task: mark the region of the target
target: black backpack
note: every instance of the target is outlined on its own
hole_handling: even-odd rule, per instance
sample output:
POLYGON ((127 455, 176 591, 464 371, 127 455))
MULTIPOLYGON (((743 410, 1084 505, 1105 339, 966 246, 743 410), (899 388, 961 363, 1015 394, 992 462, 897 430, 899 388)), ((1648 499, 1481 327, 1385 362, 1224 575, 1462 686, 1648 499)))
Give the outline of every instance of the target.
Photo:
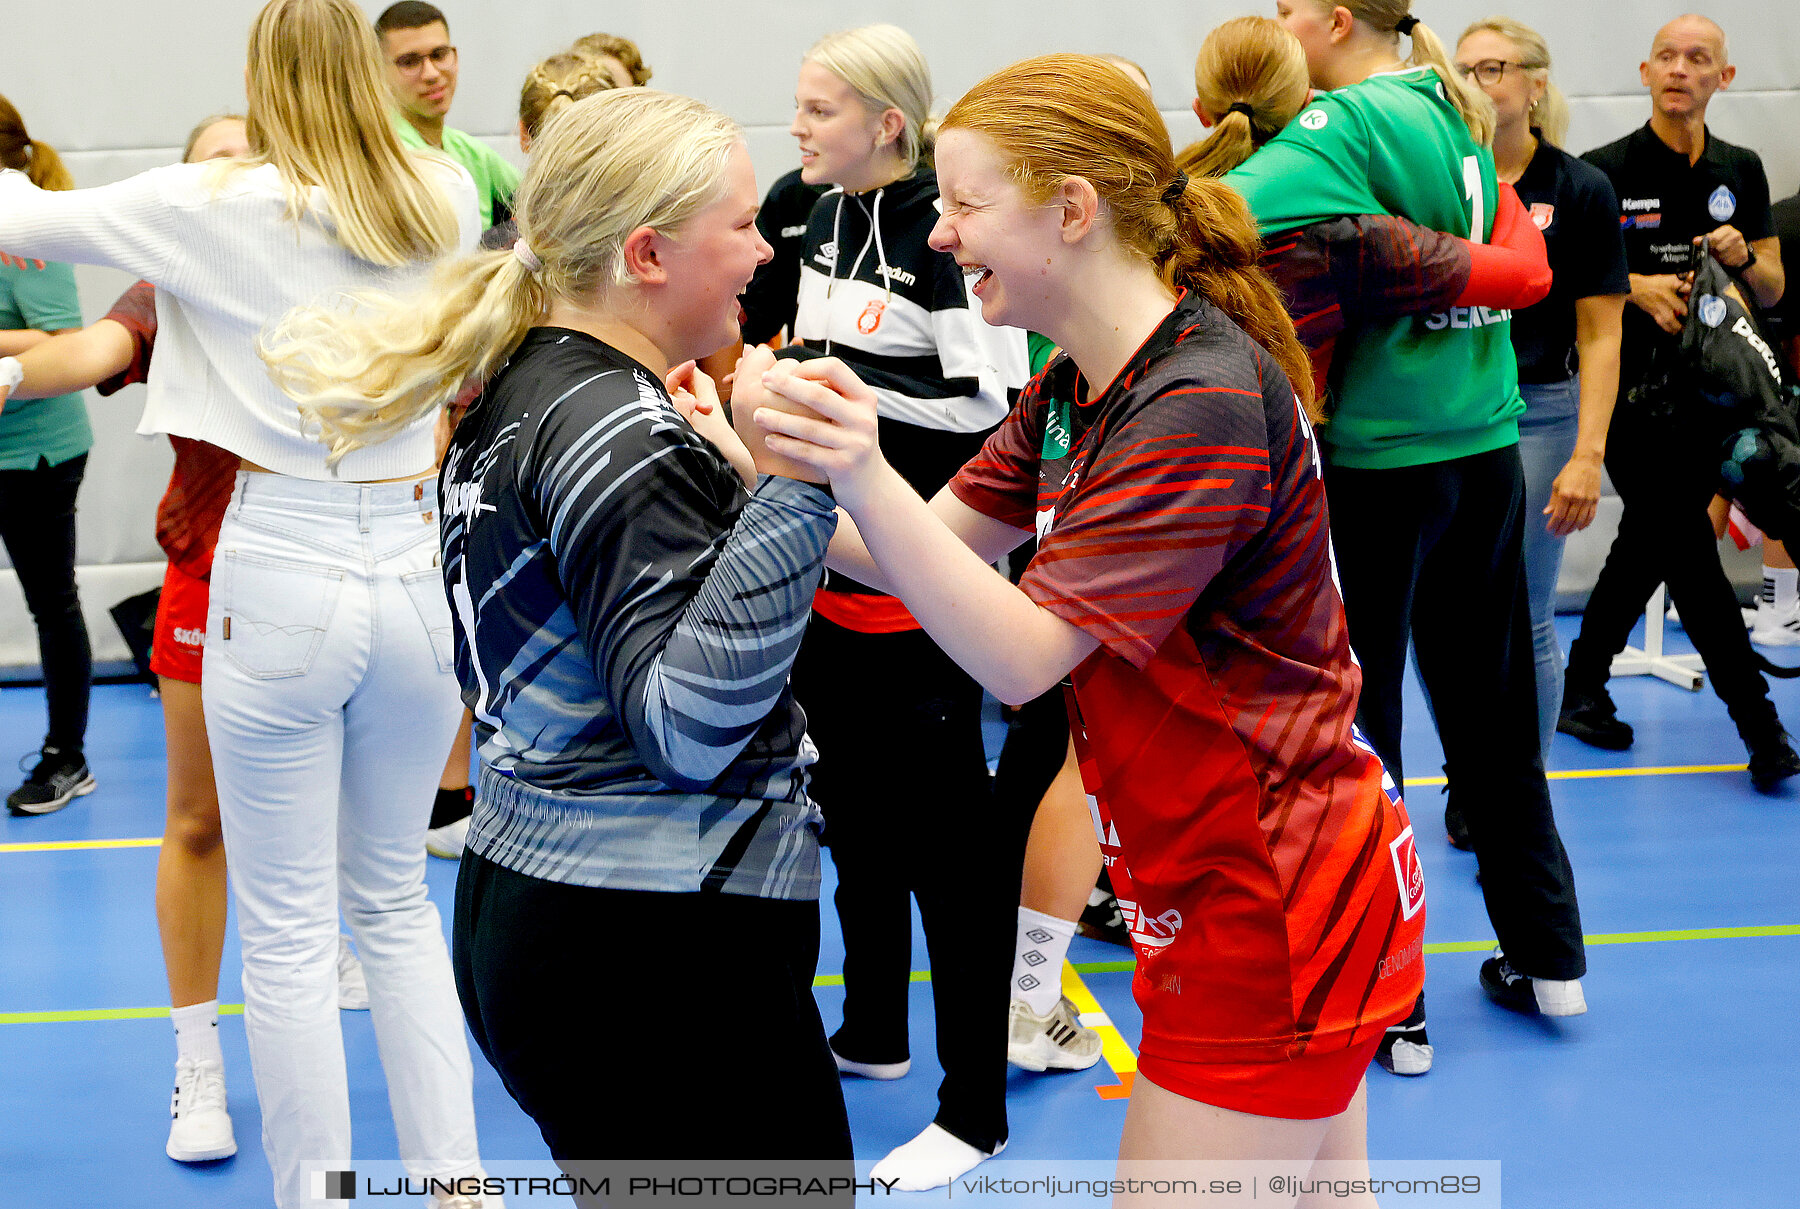
POLYGON ((1800 541, 1800 389, 1769 334, 1754 300, 1703 245, 1695 249, 1692 291, 1679 342, 1661 349, 1643 383, 1630 392, 1628 403, 1671 428, 1676 439, 1716 452, 1717 492, 1736 501, 1751 521, 1768 536, 1786 542, 1800 541))

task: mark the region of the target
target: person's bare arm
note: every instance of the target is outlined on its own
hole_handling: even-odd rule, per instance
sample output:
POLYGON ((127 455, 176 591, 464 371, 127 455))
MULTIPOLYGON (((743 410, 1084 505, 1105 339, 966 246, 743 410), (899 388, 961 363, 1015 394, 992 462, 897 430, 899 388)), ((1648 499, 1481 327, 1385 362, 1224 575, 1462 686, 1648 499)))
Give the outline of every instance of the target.
POLYGON ((1607 434, 1617 392, 1620 369, 1620 343, 1625 295, 1596 295, 1576 299, 1576 342, 1580 359, 1580 399, 1577 438, 1574 453, 1553 482, 1551 498, 1544 511, 1548 532, 1562 537, 1588 526, 1594 518, 1600 494, 1607 434))
POLYGON ((113 320, 102 319, 86 327, 64 331, 47 337, 17 356, 24 373, 24 380, 11 396, 20 399, 50 397, 92 387, 129 367, 134 349, 132 338, 124 326, 113 320))
POLYGON ((0 356, 18 356, 51 338, 51 333, 28 328, 19 329, 0 329, 0 356))

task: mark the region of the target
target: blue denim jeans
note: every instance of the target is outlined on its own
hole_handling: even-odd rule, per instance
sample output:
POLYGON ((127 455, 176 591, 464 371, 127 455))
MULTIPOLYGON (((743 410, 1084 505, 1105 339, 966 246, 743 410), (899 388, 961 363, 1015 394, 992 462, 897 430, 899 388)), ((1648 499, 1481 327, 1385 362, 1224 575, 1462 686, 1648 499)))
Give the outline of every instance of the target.
POLYGON ((1527 586, 1538 694, 1539 726, 1543 753, 1547 756, 1560 709, 1563 680, 1563 661, 1554 626, 1558 579, 1566 539, 1549 534, 1544 510, 1551 498, 1553 482, 1575 450, 1579 413, 1579 377, 1572 377, 1560 383, 1520 384, 1527 410, 1519 422, 1519 452, 1524 471, 1525 509, 1522 557, 1527 586))
POLYGON ((360 950, 401 1156, 413 1178, 479 1174, 469 1054, 439 913, 426 894, 424 834, 436 787, 461 710, 451 653, 451 620, 439 569, 435 480, 362 485, 241 472, 217 542, 206 633, 202 690, 241 944, 245 1023, 278 1207, 313 1206, 310 1176, 317 1169, 347 1168, 352 1157, 347 1076, 337 1000, 337 919, 340 907, 360 950))

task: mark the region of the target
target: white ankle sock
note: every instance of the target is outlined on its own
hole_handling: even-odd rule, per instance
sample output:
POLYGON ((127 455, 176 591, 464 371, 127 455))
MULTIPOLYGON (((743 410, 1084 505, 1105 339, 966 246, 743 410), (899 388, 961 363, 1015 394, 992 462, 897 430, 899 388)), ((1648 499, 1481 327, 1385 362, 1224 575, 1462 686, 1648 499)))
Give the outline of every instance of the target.
POLYGON ((1011 996, 1024 1001, 1039 1016, 1047 1015, 1060 999, 1061 968, 1076 928, 1076 921, 1060 919, 1025 907, 1019 907, 1011 996))
POLYGON ((1004 1149, 1004 1142, 991 1153, 981 1151, 934 1123, 913 1139, 892 1151, 872 1168, 871 1178, 878 1181, 895 1181, 893 1188, 904 1191, 920 1191, 944 1186, 971 1170, 979 1163, 1004 1149))
POLYGON ((1778 611, 1793 611, 1800 602, 1800 569, 1771 567, 1766 565, 1762 568, 1764 584, 1763 602, 1778 611))
POLYGON ((178 1061, 191 1060, 204 1060, 222 1064, 222 1052, 218 1038, 218 1003, 216 999, 197 1004, 170 1009, 178 1046, 178 1061))

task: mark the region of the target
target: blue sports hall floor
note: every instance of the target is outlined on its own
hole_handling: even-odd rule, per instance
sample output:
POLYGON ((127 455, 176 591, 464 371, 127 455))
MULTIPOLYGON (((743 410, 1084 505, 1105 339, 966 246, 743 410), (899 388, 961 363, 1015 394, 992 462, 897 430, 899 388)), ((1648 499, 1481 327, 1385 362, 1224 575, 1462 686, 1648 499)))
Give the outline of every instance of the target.
MULTIPOLYGON (((1753 793, 1722 703, 1644 677, 1613 682, 1621 714, 1637 727, 1637 746, 1614 756, 1558 736, 1549 757, 1558 816, 1575 868, 1589 943, 1588 1015, 1557 1022, 1513 1016, 1486 1002, 1476 972, 1493 940, 1473 877, 1475 860, 1443 842, 1436 741, 1416 691, 1409 701, 1409 798, 1429 879, 1428 968, 1435 1070, 1414 1080, 1370 1069, 1370 1153, 1378 1160, 1497 1161, 1508 1209, 1796 1205, 1800 1190, 1800 784, 1772 797, 1753 793)), ((7 1204, 29 1208, 264 1206, 271 1189, 240 1015, 230 1006, 221 1024, 239 1155, 215 1164, 184 1168, 162 1155, 174 1048, 151 898, 165 777, 160 712, 143 686, 98 688, 88 751, 100 790, 53 817, 0 819, 0 1179, 7 1204)), ((1086 1073, 1011 1074, 1011 1161, 1106 1159, 1114 1153, 1126 1102, 1106 1092, 1131 1073, 1138 1026, 1125 951, 1078 938, 1066 979, 1087 1007, 1112 1021, 1106 1062, 1086 1073)), ((938 1076, 927 976, 913 982, 913 1073, 896 1083, 844 1083, 859 1159, 877 1159, 931 1119, 938 1076)), ((397 1149, 368 1013, 344 1013, 358 1159, 393 1160, 397 1149)), ((545 1164, 542 1142, 477 1053, 475 1090, 484 1158, 545 1164)), ((618 1101, 628 1106, 633 1084, 657 1078, 656 1055, 632 1050, 634 991, 650 973, 620 968, 617 993, 595 1023, 619 1034, 618 1101)), ((42 689, 0 689, 0 753, 24 751, 42 734, 42 689)), ((841 1008, 841 942, 827 901, 817 995, 829 1028, 841 1008)), ((220 1000, 241 1004, 235 933, 227 941, 220 1000)), ((447 920, 456 866, 434 859, 430 884, 447 920)), ((1777 682, 1773 692, 1789 724, 1800 731, 1800 682, 1777 682)), ((937 1204, 942 1192, 898 1199, 937 1204)))

